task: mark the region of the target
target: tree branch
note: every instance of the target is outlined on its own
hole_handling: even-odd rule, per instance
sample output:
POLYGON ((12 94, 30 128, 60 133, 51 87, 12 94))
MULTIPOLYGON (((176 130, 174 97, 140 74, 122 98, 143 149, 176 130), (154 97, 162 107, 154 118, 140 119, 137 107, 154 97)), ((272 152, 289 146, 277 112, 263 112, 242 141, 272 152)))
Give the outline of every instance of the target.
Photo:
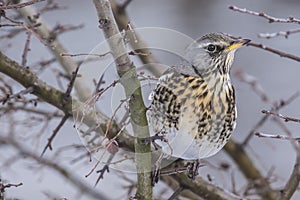
POLYGON ((278 199, 276 194, 272 189, 267 181, 254 164, 250 158, 245 151, 244 147, 233 140, 232 139, 225 145, 224 149, 231 157, 236 163, 239 167, 241 171, 248 180, 253 181, 255 189, 257 190, 258 194, 264 198, 265 199, 274 200, 278 199))
MULTIPOLYGON (((38 19, 35 19, 34 17, 37 13, 34 9, 34 8, 28 6, 17 10, 24 19, 30 25, 39 24, 39 26, 36 26, 34 30, 43 40, 47 45, 48 49, 54 56, 63 68, 64 69, 66 73, 70 75, 75 70, 78 65, 71 57, 66 57, 62 56, 63 53, 67 53, 68 51, 66 49, 59 40, 58 37, 54 36, 52 32, 49 28, 46 23, 40 15, 38 19), (33 18, 36 20, 33 20, 35 21, 29 20, 33 18)), ((91 93, 90 89, 86 87, 86 85, 82 79, 77 79, 74 86, 77 94, 80 101, 84 101, 90 98, 91 93)))
MULTIPOLYGON (((242 198, 231 193, 215 185, 205 181, 200 177, 199 176, 193 181, 187 177, 185 173, 181 173, 173 175, 167 178, 169 182, 171 178, 179 183, 182 188, 187 189, 198 195, 204 199, 225 200, 238 200, 242 199, 242 198)), ((166 178, 162 177, 163 181, 166 178)))
POLYGON ((19 9, 33 4, 44 1, 46 0, 34 0, 26 2, 13 5, 0 5, 0 10, 15 9, 19 9))
POLYGON ((234 11, 236 11, 242 13, 248 14, 261 17, 267 19, 269 23, 277 22, 278 23, 293 23, 300 24, 300 19, 297 19, 291 16, 285 19, 281 18, 277 18, 266 14, 262 12, 258 12, 247 10, 245 7, 244 9, 234 6, 229 6, 228 8, 234 11))
POLYGON ((99 28, 101 28, 109 45, 116 64, 117 70, 120 77, 120 81, 124 88, 126 94, 126 98, 130 99, 129 102, 130 117, 136 139, 135 140, 135 151, 138 183, 137 184, 136 198, 148 200, 152 199, 151 173, 151 149, 150 144, 145 145, 140 138, 150 137, 149 129, 147 125, 146 108, 143 101, 140 83, 134 66, 132 62, 129 58, 127 52, 123 39, 118 29, 111 7, 109 0, 93 0, 98 14, 99 24, 99 28))
POLYGON ((262 113, 268 115, 273 115, 282 119, 284 119, 285 122, 289 122, 290 121, 300 123, 300 119, 299 118, 295 118, 282 115, 283 114, 276 113, 272 111, 262 110, 262 113))
POLYGON ((289 58, 290 59, 294 60, 298 62, 300 62, 300 57, 295 55, 284 52, 270 47, 268 47, 262 44, 251 42, 247 44, 247 45, 255 47, 271 52, 280 56, 281 57, 289 58))
MULTIPOLYGON (((149 64, 147 68, 150 72, 152 72, 154 76, 159 77, 163 72, 162 68, 158 67, 156 67, 156 64, 159 64, 158 60, 153 56, 146 47, 148 47, 147 46, 138 33, 129 31, 127 31, 127 37, 129 37, 129 42, 132 48, 137 52, 140 59, 144 64, 149 64)), ((123 5, 118 5, 118 4, 115 0, 111 0, 111 4, 118 27, 120 31, 128 29, 128 25, 130 21, 124 8, 123 5)))
POLYGON ((32 93, 48 103, 53 105, 61 110, 69 112, 68 114, 72 115, 72 101, 69 102, 65 105, 63 105, 64 99, 65 94, 48 85, 40 79, 27 68, 21 67, 17 62, 13 61, 0 52, 0 72, 1 72, 9 76, 21 84, 26 88, 33 88, 33 89, 32 93))
POLYGON ((258 37, 263 38, 269 39, 272 38, 279 36, 284 36, 282 37, 288 38, 289 35, 297 33, 300 33, 300 29, 298 28, 299 29, 294 29, 285 31, 281 31, 272 33, 262 33, 258 34, 258 37))
POLYGON ((25 148, 25 147, 14 140, 13 138, 0 136, 0 143, 3 144, 8 144, 14 147, 18 150, 20 154, 36 161, 39 163, 52 169, 61 175, 69 181, 75 186, 82 192, 87 194, 92 197, 103 200, 108 200, 109 198, 104 195, 93 188, 90 188, 87 184, 83 182, 75 176, 74 177, 73 173, 67 170, 63 167, 58 164, 53 162, 49 160, 38 156, 34 153, 25 148))
POLYGON ((290 176, 283 190, 280 191, 279 199, 284 200, 290 200, 293 195, 298 188, 299 187, 300 177, 300 156, 299 147, 298 145, 298 150, 296 160, 293 171, 290 176))

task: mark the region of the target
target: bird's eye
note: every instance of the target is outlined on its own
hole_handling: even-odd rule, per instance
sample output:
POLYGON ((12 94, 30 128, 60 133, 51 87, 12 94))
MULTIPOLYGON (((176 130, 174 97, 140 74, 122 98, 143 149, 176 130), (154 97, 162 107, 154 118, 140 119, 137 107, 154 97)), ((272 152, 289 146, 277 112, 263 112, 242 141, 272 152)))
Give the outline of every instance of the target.
POLYGON ((212 52, 216 50, 216 46, 211 44, 207 46, 207 50, 211 52, 212 52))

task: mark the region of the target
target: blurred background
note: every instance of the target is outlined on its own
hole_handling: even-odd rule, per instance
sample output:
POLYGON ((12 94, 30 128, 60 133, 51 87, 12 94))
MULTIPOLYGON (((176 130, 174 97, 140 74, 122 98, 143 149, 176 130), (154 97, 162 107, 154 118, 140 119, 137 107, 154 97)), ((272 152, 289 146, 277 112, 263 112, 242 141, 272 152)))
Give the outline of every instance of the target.
MULTIPOLYGON (((300 56, 300 33, 291 35, 287 38, 281 36, 269 39, 257 37, 259 33, 270 33, 300 28, 298 24, 271 23, 260 17, 239 13, 228 9, 229 4, 259 12, 261 11, 273 16, 283 18, 290 16, 300 19, 300 2, 295 0, 233 1, 216 0, 212 1, 196 0, 170 0, 160 1, 134 0, 127 6, 127 12, 131 22, 136 28, 151 27, 160 27, 175 30, 195 39, 209 32, 221 32, 240 37, 250 39, 254 42, 263 44, 282 51, 300 56)), ((243 141, 256 124, 263 116, 261 109, 271 110, 270 102, 263 101, 253 90, 250 85, 241 80, 236 74, 241 73, 253 77, 267 95, 271 102, 278 101, 286 99, 299 90, 300 82, 300 63, 257 48, 249 46, 240 49, 237 53, 232 70, 232 80, 235 86, 238 112, 237 126, 232 137, 238 141, 243 141)), ((51 170, 17 157, 20 161, 9 162, 15 154, 14 149, 1 147, 0 156, 0 172, 1 178, 11 183, 23 182, 23 186, 6 190, 7 197, 12 197, 20 199, 51 199, 55 197, 71 199, 90 199, 74 189, 70 183, 51 170)), ((67 8, 46 13, 42 16, 51 28, 58 24, 70 24, 75 25, 84 24, 83 28, 60 35, 59 39, 70 53, 88 53, 104 40, 102 32, 98 27, 97 15, 92 1, 68 0, 61 0, 57 3, 67 8)), ((296 152, 289 141, 273 139, 259 138, 254 136, 250 141, 247 147, 247 151, 265 176, 270 172, 272 174, 273 188, 282 188, 292 171, 296 157, 296 152)), ((53 144, 55 151, 46 153, 46 157, 57 161, 84 179, 87 184, 93 185, 98 176, 84 177, 93 166, 95 161, 91 162, 86 161, 70 165, 70 161, 76 157, 76 151, 64 151, 57 160, 55 153, 58 149, 71 144, 80 144, 81 141, 72 125, 69 121, 62 129, 56 138, 53 144)), ((223 163, 227 163, 231 166, 227 172, 219 172, 213 167, 202 167, 200 173, 204 178, 209 174, 212 178, 214 183, 229 190, 232 190, 231 179, 233 175, 238 190, 244 188, 246 183, 236 166, 230 164, 232 161, 224 151, 206 160, 213 166, 218 166, 223 163)), ((26 116, 20 116, 14 132, 21 132, 23 138, 28 138, 33 133, 40 136, 37 142, 25 139, 24 143, 37 152, 41 152, 49 136, 60 120, 52 120, 43 134, 36 133, 37 129, 33 130, 31 126, 26 127, 26 116)), ((95 187, 100 191, 108 195, 113 199, 123 199, 128 192, 124 189, 127 183, 119 178, 117 173, 113 170, 95 187)), ((0 49, 11 58, 20 62, 27 34, 23 33, 12 39, 2 38, 0 42, 0 49)), ((28 56, 28 66, 42 59, 51 59, 51 55, 47 50, 37 39, 33 38, 30 44, 31 51, 28 56)), ((288 116, 300 118, 300 97, 283 108, 279 112, 288 116)), ((286 134, 274 120, 270 120, 256 131, 272 134, 286 134)), ((152 52, 161 63, 167 65, 175 65, 178 61, 171 56, 158 52, 152 52)), ((6 134, 11 126, 9 118, 0 116, 0 134, 6 134)), ((299 137, 299 123, 287 122, 286 125, 294 137, 299 137)), ((50 85, 58 86, 53 77, 48 77, 47 70, 39 75, 50 85)), ((300 193, 296 192, 292 199, 300 199, 300 193)), ((164 187, 163 185, 154 189, 157 191, 164 187)), ((169 196, 173 192, 169 191, 165 196, 169 196)), ((146 42, 152 43, 145 38, 141 35, 146 42)), ((34 6, 42 6, 43 2, 34 6)), ((6 34, 1 29, 0 34, 6 34)))

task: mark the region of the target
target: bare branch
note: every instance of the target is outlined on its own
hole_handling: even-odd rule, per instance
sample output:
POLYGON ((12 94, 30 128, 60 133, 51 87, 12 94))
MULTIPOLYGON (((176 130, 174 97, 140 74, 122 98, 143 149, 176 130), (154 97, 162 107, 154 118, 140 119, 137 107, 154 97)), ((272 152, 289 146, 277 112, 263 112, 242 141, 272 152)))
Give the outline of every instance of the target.
POLYGON ((34 0, 26 2, 13 5, 0 5, 0 10, 16 9, 19 9, 33 4, 44 1, 46 0, 34 0))
POLYGON ((79 69, 80 66, 78 65, 75 70, 75 71, 72 72, 72 74, 69 84, 68 82, 68 86, 66 90, 64 98, 65 102, 62 103, 68 103, 69 100, 70 102, 71 93, 74 86, 75 82, 79 69))
POLYGON ((24 68, 26 66, 27 60, 27 55, 30 50, 30 46, 29 48, 30 43, 30 39, 32 34, 31 32, 27 32, 27 37, 24 48, 22 56, 22 60, 21 64, 24 68))
POLYGON ((103 57, 109 54, 111 54, 111 52, 107 52, 103 54, 97 54, 83 53, 72 54, 68 53, 62 53, 61 56, 68 56, 72 57, 83 56, 90 56, 103 57))
POLYGON ((260 97, 263 102, 266 102, 271 103, 271 101, 264 90, 263 89, 261 85, 260 85, 258 81, 255 77, 248 74, 241 70, 236 70, 234 74, 236 77, 240 79, 240 81, 244 82, 250 85, 253 91, 260 97))
POLYGON ((298 62, 300 62, 300 57, 292 54, 287 53, 283 51, 278 50, 270 47, 268 47, 262 44, 251 42, 247 44, 247 45, 255 47, 271 52, 280 56, 280 57, 284 57, 294 60, 298 62))
POLYGON ((41 154, 41 158, 43 156, 48 148, 51 150, 53 149, 52 146, 52 142, 59 131, 69 117, 69 115, 65 115, 61 120, 57 127, 54 129, 52 134, 48 139, 48 141, 41 154))
POLYGON ((9 184, 4 184, 2 180, 0 178, 0 200, 5 200, 5 195, 4 197, 5 189, 7 188, 14 187, 18 187, 23 185, 23 183, 14 184, 8 183, 9 184))
POLYGON ((300 154, 298 150, 294 168, 286 184, 283 189, 283 190, 280 191, 279 199, 284 200, 290 200, 293 195, 299 186, 300 178, 300 154))
POLYGON ((288 38, 289 35, 297 33, 300 33, 300 29, 291 29, 293 30, 283 31, 271 33, 262 33, 258 34, 258 37, 263 38, 269 39, 272 38, 279 36, 284 36, 282 37, 288 38))
MULTIPOLYGON (((62 53, 66 53, 67 51, 65 47, 61 44, 57 37, 53 38, 50 29, 47 25, 43 20, 41 16, 39 16, 39 18, 35 20, 34 24, 39 24, 39 26, 35 27, 35 33, 46 39, 48 45, 47 46, 54 56, 64 69, 67 74, 71 74, 76 68, 78 66, 76 62, 69 57, 65 57, 61 56, 62 53)), ((81 79, 78 79, 75 83, 75 88, 79 98, 82 102, 89 98, 91 93, 89 89, 81 79)), ((33 22, 29 19, 33 16, 36 15, 37 12, 31 7, 24 7, 24 8, 17 10, 28 24, 32 24, 33 22)), ((103 117, 104 119, 104 116, 100 116, 103 117)))
POLYGON ((180 186, 177 186, 177 188, 181 186, 182 187, 185 189, 189 190, 201 197, 206 199, 223 200, 239 200, 243 198, 241 197, 233 194, 215 185, 204 180, 200 177, 199 176, 193 181, 186 176, 186 174, 183 173, 170 176, 164 176, 160 177, 166 182, 168 182, 168 185, 173 184, 175 183, 169 183, 175 181, 181 184, 180 185, 180 186))
POLYGON ((32 93, 34 89, 32 88, 34 87, 29 87, 25 89, 20 91, 20 92, 17 93, 12 95, 7 94, 6 97, 2 98, 0 98, 0 103, 1 101, 3 105, 4 104, 8 101, 15 98, 20 98, 24 95, 27 94, 32 93))
POLYGON ((294 122, 300 123, 300 119, 291 117, 288 117, 278 113, 276 113, 272 111, 262 110, 262 113, 268 115, 273 115, 278 117, 282 119, 284 119, 285 122, 293 121, 294 122))
POLYGON ((116 64, 117 70, 120 77, 120 81, 124 88, 126 94, 126 98, 130 98, 129 105, 130 113, 131 113, 130 117, 132 124, 134 133, 136 137, 135 146, 138 182, 137 187, 136 197, 147 200, 152 199, 151 170, 151 149, 150 144, 143 144, 140 139, 141 138, 150 136, 146 114, 146 108, 143 101, 140 83, 134 66, 127 53, 123 39, 120 33, 113 14, 110 2, 109 0, 93 0, 98 14, 99 24, 99 28, 101 28, 109 45, 116 64))
MULTIPOLYGON (((242 143, 243 146, 247 145, 250 140, 255 133, 257 132, 258 128, 262 126, 266 121, 268 119, 269 115, 264 115, 251 130, 245 139, 242 143)), ((299 92, 295 92, 295 93, 291 95, 288 99, 284 100, 280 100, 279 103, 276 104, 276 102, 272 103, 272 111, 277 111, 281 109, 283 107, 289 104, 299 96, 300 94, 299 92)))
MULTIPOLYGON (((144 64, 149 64, 149 67, 146 68, 153 73, 156 77, 159 77, 163 72, 162 68, 158 67, 156 67, 157 65, 155 64, 159 63, 157 59, 151 54, 147 48, 144 48, 147 46, 140 36, 135 32, 133 31, 131 32, 127 31, 128 34, 125 36, 129 38, 129 42, 132 48, 136 50, 139 54, 138 55, 141 60, 144 64), (143 56, 146 55, 148 56, 143 56)), ((119 28, 119 30, 128 30, 128 28, 133 27, 132 23, 129 23, 130 21, 125 11, 122 6, 123 5, 118 5, 118 3, 114 0, 112 0, 111 3, 115 18, 119 28), (130 25, 130 27, 127 26, 130 25)))
POLYGON ((78 188, 78 190, 88 195, 97 199, 101 199, 106 200, 111 199, 94 189, 89 187, 88 184, 87 184, 83 182, 71 172, 67 170, 63 167, 58 164, 59 163, 51 162, 53 161, 38 156, 32 152, 28 150, 22 145, 14 140, 13 138, 0 136, 0 143, 5 144, 11 145, 12 146, 21 154, 25 156, 38 162, 39 163, 52 169, 72 183, 72 184, 78 188))
POLYGON ((238 12, 252 15, 262 17, 268 20, 269 23, 277 22, 280 23, 293 23, 300 24, 300 19, 297 19, 291 16, 287 18, 286 19, 273 17, 262 12, 258 12, 247 10, 245 7, 244 9, 234 6, 229 6, 228 8, 234 11, 236 11, 238 12))
POLYGON ((185 188, 182 187, 180 187, 176 189, 174 193, 170 196, 168 200, 175 200, 183 190, 185 188))
POLYGON ((62 25, 58 24, 52 29, 51 33, 52 37, 55 37, 63 33, 65 33, 71 31, 80 29, 84 27, 83 24, 75 25, 62 25))
POLYGON ((103 169, 101 169, 95 172, 99 173, 98 179, 96 181, 95 186, 97 185, 100 180, 104 178, 104 176, 105 172, 109 173, 109 166, 111 163, 115 155, 116 154, 110 154, 109 158, 108 159, 102 168, 103 169))
POLYGON ((283 135, 278 135, 280 134, 275 135, 269 134, 265 134, 260 132, 256 132, 255 135, 259 137, 266 138, 278 139, 287 140, 292 140, 299 141, 300 139, 300 137, 295 138, 283 135))
POLYGON ((268 182, 264 177, 246 152, 244 146, 241 145, 243 144, 239 144, 232 139, 225 145, 224 149, 231 157, 236 163, 243 174, 248 180, 253 182, 254 183, 254 187, 259 195, 263 197, 263 199, 268 199, 273 200, 277 199, 277 195, 273 190, 268 182))

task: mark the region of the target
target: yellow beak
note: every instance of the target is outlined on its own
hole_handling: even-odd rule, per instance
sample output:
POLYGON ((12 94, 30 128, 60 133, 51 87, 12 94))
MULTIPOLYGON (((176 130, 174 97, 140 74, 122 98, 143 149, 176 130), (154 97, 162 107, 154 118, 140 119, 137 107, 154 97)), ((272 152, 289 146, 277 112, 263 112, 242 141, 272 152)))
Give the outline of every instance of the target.
POLYGON ((226 50, 230 50, 229 51, 237 49, 246 44, 250 42, 252 40, 246 39, 239 39, 241 40, 237 40, 233 42, 230 46, 226 47, 226 50))

